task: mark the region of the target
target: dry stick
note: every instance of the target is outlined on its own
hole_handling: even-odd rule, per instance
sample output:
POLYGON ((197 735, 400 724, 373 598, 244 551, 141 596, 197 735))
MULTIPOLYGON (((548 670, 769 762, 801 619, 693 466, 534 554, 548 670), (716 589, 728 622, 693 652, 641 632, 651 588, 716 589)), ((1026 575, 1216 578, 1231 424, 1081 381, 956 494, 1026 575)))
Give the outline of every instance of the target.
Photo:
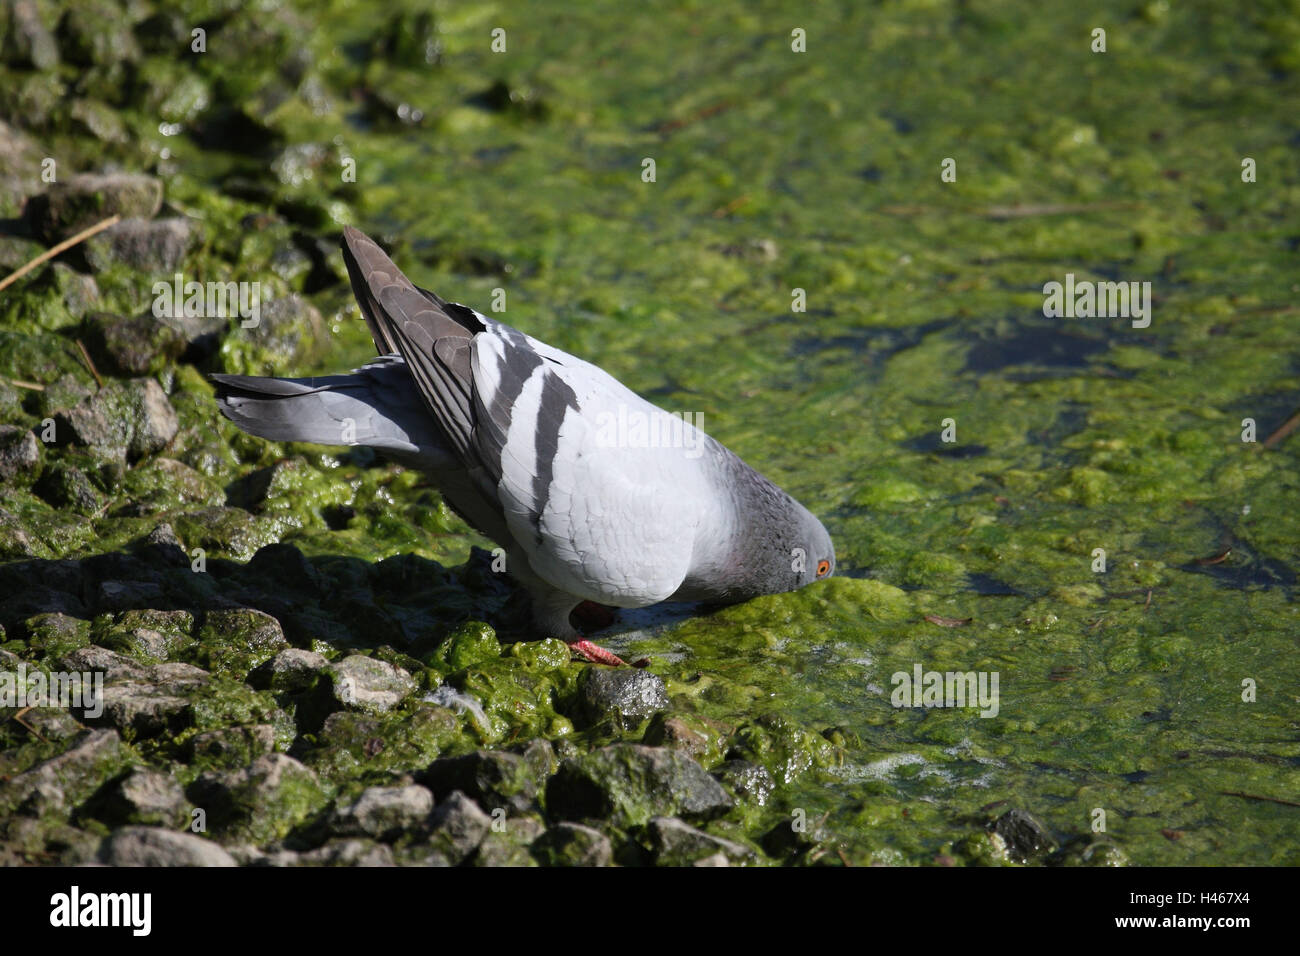
POLYGON ((1296 807, 1300 807, 1300 803, 1269 796, 1252 794, 1238 791, 1220 791, 1221 794, 1257 801, 1270 802, 1285 806, 1296 807))
POLYGON ((119 214, 115 214, 49 249, 0 281, 0 291, 33 269, 68 249, 117 223, 120 219, 119 214))
POLYGON ((79 338, 75 341, 84 362, 96 381, 101 390, 104 386, 103 380, 94 365, 84 345, 79 338))
POLYGON ((46 386, 38 384, 15 379, 6 379, 0 378, 0 381, 5 381, 12 385, 31 390, 44 391, 46 386))

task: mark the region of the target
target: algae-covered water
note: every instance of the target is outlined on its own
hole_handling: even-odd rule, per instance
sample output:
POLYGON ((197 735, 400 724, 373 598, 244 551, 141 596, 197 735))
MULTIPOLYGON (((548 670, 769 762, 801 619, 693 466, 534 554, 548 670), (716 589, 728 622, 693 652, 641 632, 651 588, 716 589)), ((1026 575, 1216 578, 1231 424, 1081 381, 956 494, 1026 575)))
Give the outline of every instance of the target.
MULTIPOLYGON (((300 6, 311 81, 264 112, 284 147, 270 187, 239 185, 266 173, 260 156, 201 137, 142 135, 177 207, 206 217, 204 256, 219 257, 246 202, 270 201, 301 230, 328 237, 348 222, 382 238, 415 283, 486 312, 503 294, 503 321, 601 366, 666 409, 703 415, 703 427, 818 513, 836 541, 837 576, 803 590, 718 611, 626 612, 601 642, 650 660, 679 711, 777 772, 773 798, 734 819, 751 838, 793 818, 823 829, 822 862, 975 863, 999 857, 982 827, 1009 808, 1032 811, 1058 841, 1100 840, 1137 865, 1300 863, 1300 617, 1295 600, 1300 549, 1300 434, 1265 443, 1300 406, 1298 343, 1300 5, 1193 3, 887 3, 471 4, 366 6, 337 2, 300 6), (1074 280, 1150 283, 1150 319, 1045 317, 1044 284, 1074 280), (998 675, 997 714, 968 707, 893 707, 894 675, 920 670, 998 675), (337 172, 354 159, 355 184, 337 172)), ((181 373, 183 425, 218 429, 240 458, 217 469, 224 480, 299 454, 301 468, 261 505, 267 540, 290 542, 320 564, 410 553, 456 568, 486 542, 445 511, 428 485, 379 462, 239 438, 218 416, 196 374, 181 373)), ((325 315, 316 343, 285 361, 232 333, 216 361, 228 369, 303 375, 357 364, 374 352, 345 285, 296 279, 325 315)), ((397 589, 381 605, 418 633, 420 612, 397 589)), ((530 732, 566 735, 544 706, 530 732)), ((139 528, 99 527, 100 548, 139 528)), ((485 679, 479 697, 514 692, 485 679)), ((376 624, 372 643, 402 645, 376 624)), ((443 607, 480 606, 453 592, 443 607)))

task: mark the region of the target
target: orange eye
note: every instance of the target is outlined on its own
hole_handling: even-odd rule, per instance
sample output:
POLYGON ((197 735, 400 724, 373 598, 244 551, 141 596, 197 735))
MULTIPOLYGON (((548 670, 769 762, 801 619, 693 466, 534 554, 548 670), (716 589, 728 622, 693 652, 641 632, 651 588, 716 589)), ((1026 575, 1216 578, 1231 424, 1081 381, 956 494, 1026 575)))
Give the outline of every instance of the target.
POLYGON ((830 572, 830 565, 829 561, 822 559, 824 560, 819 561, 817 568, 817 575, 819 578, 824 576, 830 572))

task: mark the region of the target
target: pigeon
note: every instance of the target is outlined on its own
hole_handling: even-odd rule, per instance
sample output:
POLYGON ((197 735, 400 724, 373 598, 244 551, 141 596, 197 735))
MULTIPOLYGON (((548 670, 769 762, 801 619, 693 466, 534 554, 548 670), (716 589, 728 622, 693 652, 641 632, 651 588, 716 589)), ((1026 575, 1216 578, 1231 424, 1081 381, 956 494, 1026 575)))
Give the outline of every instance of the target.
POLYGON ((833 542, 821 522, 805 507, 687 419, 647 402, 597 366, 412 284, 375 242, 354 227, 344 229, 343 253, 355 297, 380 355, 377 359, 348 373, 296 379, 214 374, 219 411, 245 432, 272 440, 367 446, 430 477, 451 509, 504 550, 506 572, 530 594, 536 636, 564 639, 580 659, 622 665, 618 656, 582 637, 570 619, 576 609, 641 608, 664 601, 728 604, 796 589, 834 574, 833 542))

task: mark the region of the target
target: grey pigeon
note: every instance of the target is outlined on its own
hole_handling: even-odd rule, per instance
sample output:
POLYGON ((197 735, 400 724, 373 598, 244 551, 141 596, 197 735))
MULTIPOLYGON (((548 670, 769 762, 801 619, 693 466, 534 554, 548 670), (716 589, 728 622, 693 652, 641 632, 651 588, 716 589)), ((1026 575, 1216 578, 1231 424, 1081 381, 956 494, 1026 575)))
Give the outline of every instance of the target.
POLYGON ((616 663, 617 657, 579 637, 569 616, 582 603, 634 609, 667 600, 727 603, 795 589, 834 573, 833 542, 820 521, 798 502, 692 424, 643 400, 603 370, 474 311, 412 285, 374 241, 350 226, 344 230, 343 252, 354 293, 381 357, 351 373, 299 379, 215 375, 218 408, 242 430, 268 439, 333 445, 364 444, 431 476, 450 507, 505 550, 507 571, 529 592, 539 636, 563 638, 588 660, 616 663))

